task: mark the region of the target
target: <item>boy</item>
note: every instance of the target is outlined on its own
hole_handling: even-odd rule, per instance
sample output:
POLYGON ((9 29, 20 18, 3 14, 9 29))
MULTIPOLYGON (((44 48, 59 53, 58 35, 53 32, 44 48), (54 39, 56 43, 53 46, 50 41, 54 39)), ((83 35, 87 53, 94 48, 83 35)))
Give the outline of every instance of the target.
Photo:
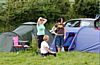
POLYGON ((41 54, 43 57, 48 55, 52 55, 56 56, 56 52, 51 51, 49 48, 49 46, 47 42, 49 41, 49 36, 48 35, 44 35, 43 40, 44 40, 41 44, 41 49, 40 50, 41 54))

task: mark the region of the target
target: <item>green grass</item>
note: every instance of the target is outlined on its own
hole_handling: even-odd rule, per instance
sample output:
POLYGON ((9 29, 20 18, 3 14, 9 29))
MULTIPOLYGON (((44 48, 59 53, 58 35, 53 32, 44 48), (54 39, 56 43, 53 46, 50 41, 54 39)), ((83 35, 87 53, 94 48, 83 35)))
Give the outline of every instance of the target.
POLYGON ((75 52, 62 52, 57 54, 57 57, 49 56, 45 58, 41 57, 40 55, 36 55, 36 54, 29 51, 25 51, 27 52, 21 52, 18 54, 12 52, 10 53, 1 52, 0 55, 0 65, 99 65, 99 54, 93 53, 77 52, 73 51, 75 52))

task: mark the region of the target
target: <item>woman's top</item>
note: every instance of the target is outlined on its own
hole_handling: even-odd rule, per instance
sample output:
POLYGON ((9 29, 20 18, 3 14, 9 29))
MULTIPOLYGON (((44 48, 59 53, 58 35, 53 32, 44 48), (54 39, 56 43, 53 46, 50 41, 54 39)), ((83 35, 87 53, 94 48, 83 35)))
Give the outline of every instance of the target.
POLYGON ((43 53, 44 54, 49 52, 45 49, 46 46, 49 50, 49 46, 47 42, 45 41, 44 40, 41 44, 41 50, 40 48, 41 53, 43 53))
POLYGON ((44 24, 37 24, 37 35, 45 35, 45 28, 44 24))
POLYGON ((56 27, 57 27, 56 32, 57 34, 61 34, 64 35, 64 24, 60 23, 61 24, 57 24, 56 27))

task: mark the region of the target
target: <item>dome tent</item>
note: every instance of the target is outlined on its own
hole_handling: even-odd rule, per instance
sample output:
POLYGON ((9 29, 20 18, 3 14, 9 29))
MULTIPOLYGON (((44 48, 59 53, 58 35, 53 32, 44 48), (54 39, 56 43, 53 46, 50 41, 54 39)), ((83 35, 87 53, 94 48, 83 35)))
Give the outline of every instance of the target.
MULTIPOLYGON (((27 45, 31 46, 30 45, 31 41, 32 43, 32 38, 36 37, 37 37, 36 31, 37 33, 36 27, 36 23, 34 22, 27 22, 25 23, 24 23, 17 28, 12 32, 6 32, 1 34, 0 37, 0 52, 9 52, 14 50, 13 47, 13 40, 12 40, 14 36, 17 36, 15 35, 19 36, 19 40, 26 41, 28 41, 27 45), (34 37, 32 37, 33 35, 34 37)), ((45 31, 48 36, 49 34, 50 39, 48 43, 50 43, 51 44, 53 40, 53 36, 52 35, 49 31, 49 30, 46 29, 45 31)), ((37 38, 35 38, 35 39, 36 39, 37 38)))
POLYGON ((12 51, 13 43, 13 42, 12 38, 18 34, 11 32, 4 32, 6 33, 2 33, 0 36, 0 51, 3 52, 8 52, 12 51))

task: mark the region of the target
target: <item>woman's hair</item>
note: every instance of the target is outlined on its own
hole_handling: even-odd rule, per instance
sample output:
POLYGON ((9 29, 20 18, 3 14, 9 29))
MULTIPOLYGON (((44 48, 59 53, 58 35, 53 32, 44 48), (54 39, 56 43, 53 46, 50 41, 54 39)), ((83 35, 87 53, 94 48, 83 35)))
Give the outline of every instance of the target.
POLYGON ((61 22, 61 18, 60 17, 57 21, 57 22, 61 22))
POLYGON ((41 20, 42 18, 43 17, 39 17, 37 22, 41 20))
POLYGON ((64 22, 65 21, 64 17, 60 17, 62 18, 58 18, 57 22, 64 22))
POLYGON ((48 35, 44 35, 43 40, 45 41, 49 39, 49 36, 48 35))
POLYGON ((37 21, 38 25, 41 21, 43 23, 47 21, 47 19, 40 17, 39 17, 37 21))

